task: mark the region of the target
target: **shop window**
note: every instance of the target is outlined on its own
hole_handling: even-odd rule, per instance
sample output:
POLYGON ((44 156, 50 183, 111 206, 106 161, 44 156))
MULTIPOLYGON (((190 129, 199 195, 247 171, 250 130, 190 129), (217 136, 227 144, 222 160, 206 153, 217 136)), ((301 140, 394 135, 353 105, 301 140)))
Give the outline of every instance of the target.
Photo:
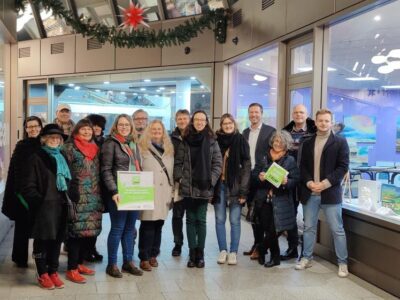
POLYGON ((208 0, 210 1, 204 0, 163 0, 163 4, 165 9, 165 14, 168 19, 181 17, 195 15, 204 13, 208 11, 213 10, 224 7, 224 0, 208 0))
POLYGON ((296 47, 291 49, 291 74, 296 74, 310 72, 313 70, 313 43, 308 43, 296 47))
POLYGON ((346 201, 359 209, 373 212, 377 215, 400 220, 400 174, 400 140, 400 32, 392 29, 400 27, 400 20, 394 12, 400 10, 400 1, 393 1, 386 5, 381 6, 334 25, 327 29, 327 34, 329 38, 328 61, 328 68, 327 107, 334 112, 335 121, 334 131, 347 139, 350 149, 351 191, 346 193, 346 201), (380 192, 372 191, 375 184, 380 192), (363 180, 373 180, 366 183, 363 180))
POLYGON ((115 26, 114 17, 113 17, 109 1, 105 0, 95 0, 91 1, 81 0, 75 0, 76 4, 78 16, 82 15, 86 18, 93 20, 94 22, 103 24, 107 26, 115 26))
POLYGON ((77 121, 91 113, 102 114, 107 118, 106 131, 107 135, 117 114, 126 113, 130 115, 137 109, 143 109, 148 112, 150 120, 161 119, 169 132, 175 128, 175 112, 180 109, 188 109, 191 113, 197 110, 204 110, 211 117, 212 68, 207 67, 189 69, 156 71, 104 75, 98 75, 79 77, 58 78, 54 79, 54 93, 53 108, 55 109, 59 103, 68 103, 71 107, 73 120, 77 121))
POLYGON ((21 41, 35 39, 41 38, 33 15, 32 8, 31 4, 27 2, 25 5, 25 7, 24 11, 20 10, 18 13, 17 20, 17 27, 16 25, 17 35, 18 41, 21 41))
POLYGON ((248 113, 248 106, 254 102, 260 103, 264 108, 263 121, 269 125, 276 127, 277 105, 278 71, 278 47, 274 46, 263 50, 245 59, 235 63, 229 66, 229 110, 235 117, 241 131, 249 126, 248 113))

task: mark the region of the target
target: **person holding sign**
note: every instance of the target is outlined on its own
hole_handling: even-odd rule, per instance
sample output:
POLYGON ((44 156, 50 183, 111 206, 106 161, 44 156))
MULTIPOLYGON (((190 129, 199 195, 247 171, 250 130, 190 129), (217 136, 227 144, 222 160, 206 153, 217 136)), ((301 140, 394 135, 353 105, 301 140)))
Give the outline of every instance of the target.
POLYGON ((190 252, 187 267, 192 268, 192 267, 203 268, 205 264, 204 261, 204 252, 206 233, 206 218, 208 202, 213 198, 213 190, 221 174, 222 164, 221 152, 217 142, 213 131, 210 126, 207 115, 204 111, 200 110, 193 114, 191 121, 184 134, 183 143, 179 145, 175 158, 174 173, 174 180, 180 183, 179 190, 179 195, 185 198, 187 235, 190 252))
POLYGON ((133 261, 134 239, 135 225, 139 212, 132 210, 117 210, 121 199, 118 192, 117 175, 117 171, 141 171, 140 156, 139 150, 136 141, 136 134, 131 117, 125 114, 117 116, 111 129, 110 135, 105 141, 102 147, 101 154, 101 175, 107 192, 111 199, 107 199, 107 206, 109 211, 111 222, 111 228, 109 233, 107 242, 108 258, 108 264, 106 269, 106 273, 111 276, 117 278, 121 278, 122 274, 117 266, 117 255, 120 242, 122 246, 123 260, 122 271, 138 276, 144 273, 134 265, 133 261))
POLYGON ((220 252, 217 263, 222 264, 226 262, 230 265, 237 265, 237 255, 241 230, 241 215, 242 207, 246 201, 248 190, 251 169, 249 145, 243 135, 239 133, 235 120, 231 114, 225 114, 221 117, 220 128, 216 133, 218 142, 223 158, 222 174, 216 186, 213 201, 215 212, 217 238, 220 252), (227 251, 226 230, 225 225, 227 213, 227 207, 229 207, 229 218, 231 231, 230 234, 231 241, 229 255, 227 251))
POLYGON ((254 199, 254 209, 252 218, 257 227, 257 232, 261 235, 258 237, 261 242, 258 247, 259 253, 258 261, 266 267, 272 267, 280 264, 280 252, 278 238, 281 232, 292 229, 295 225, 294 205, 292 195, 300 178, 300 172, 294 158, 288 154, 293 141, 289 133, 285 131, 276 131, 271 138, 270 145, 271 147, 262 161, 256 164, 253 172, 254 184, 258 187, 254 199), (265 264, 265 256, 268 246, 271 252, 270 261, 265 264))
POLYGON ((140 268, 145 271, 151 271, 153 267, 157 267, 158 263, 156 258, 160 252, 162 229, 164 222, 167 217, 171 205, 172 197, 174 154, 174 148, 167 132, 163 124, 160 120, 153 120, 145 130, 141 137, 139 145, 142 157, 142 171, 152 171, 154 175, 154 210, 141 210, 140 217, 141 223, 139 231, 139 257, 141 261, 140 268))

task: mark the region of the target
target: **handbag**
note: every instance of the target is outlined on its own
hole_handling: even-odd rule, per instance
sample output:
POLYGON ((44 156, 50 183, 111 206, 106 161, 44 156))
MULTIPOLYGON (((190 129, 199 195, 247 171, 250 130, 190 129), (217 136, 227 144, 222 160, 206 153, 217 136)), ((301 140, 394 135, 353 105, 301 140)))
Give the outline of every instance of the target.
POLYGON ((75 221, 77 218, 77 212, 76 203, 71 200, 67 193, 65 193, 66 198, 67 202, 67 213, 68 221, 75 221))

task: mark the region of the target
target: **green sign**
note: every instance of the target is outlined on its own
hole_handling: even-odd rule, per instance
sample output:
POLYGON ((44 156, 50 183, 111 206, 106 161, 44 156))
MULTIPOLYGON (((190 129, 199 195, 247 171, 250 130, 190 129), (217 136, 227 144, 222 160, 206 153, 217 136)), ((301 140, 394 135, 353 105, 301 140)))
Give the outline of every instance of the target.
POLYGON ((264 177, 264 178, 276 187, 279 188, 282 183, 282 182, 289 172, 285 169, 281 167, 281 166, 274 162, 272 164, 267 171, 264 177))
POLYGON ((154 210, 154 189, 153 172, 146 172, 124 171, 117 171, 117 180, 118 192, 120 196, 120 201, 118 205, 118 210, 154 210))

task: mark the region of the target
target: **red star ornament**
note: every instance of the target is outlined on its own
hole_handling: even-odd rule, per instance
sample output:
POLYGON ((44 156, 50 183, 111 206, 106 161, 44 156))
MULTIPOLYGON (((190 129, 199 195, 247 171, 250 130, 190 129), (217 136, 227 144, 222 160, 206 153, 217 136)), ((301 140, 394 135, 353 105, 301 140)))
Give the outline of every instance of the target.
POLYGON ((135 5, 132 0, 131 0, 128 8, 126 8, 120 7, 120 8, 123 13, 122 17, 124 18, 123 23, 119 26, 124 28, 124 29, 129 27, 131 33, 132 29, 135 29, 141 24, 145 26, 150 27, 145 21, 146 17, 142 16, 148 9, 148 8, 145 9, 141 7, 139 3, 135 5))

